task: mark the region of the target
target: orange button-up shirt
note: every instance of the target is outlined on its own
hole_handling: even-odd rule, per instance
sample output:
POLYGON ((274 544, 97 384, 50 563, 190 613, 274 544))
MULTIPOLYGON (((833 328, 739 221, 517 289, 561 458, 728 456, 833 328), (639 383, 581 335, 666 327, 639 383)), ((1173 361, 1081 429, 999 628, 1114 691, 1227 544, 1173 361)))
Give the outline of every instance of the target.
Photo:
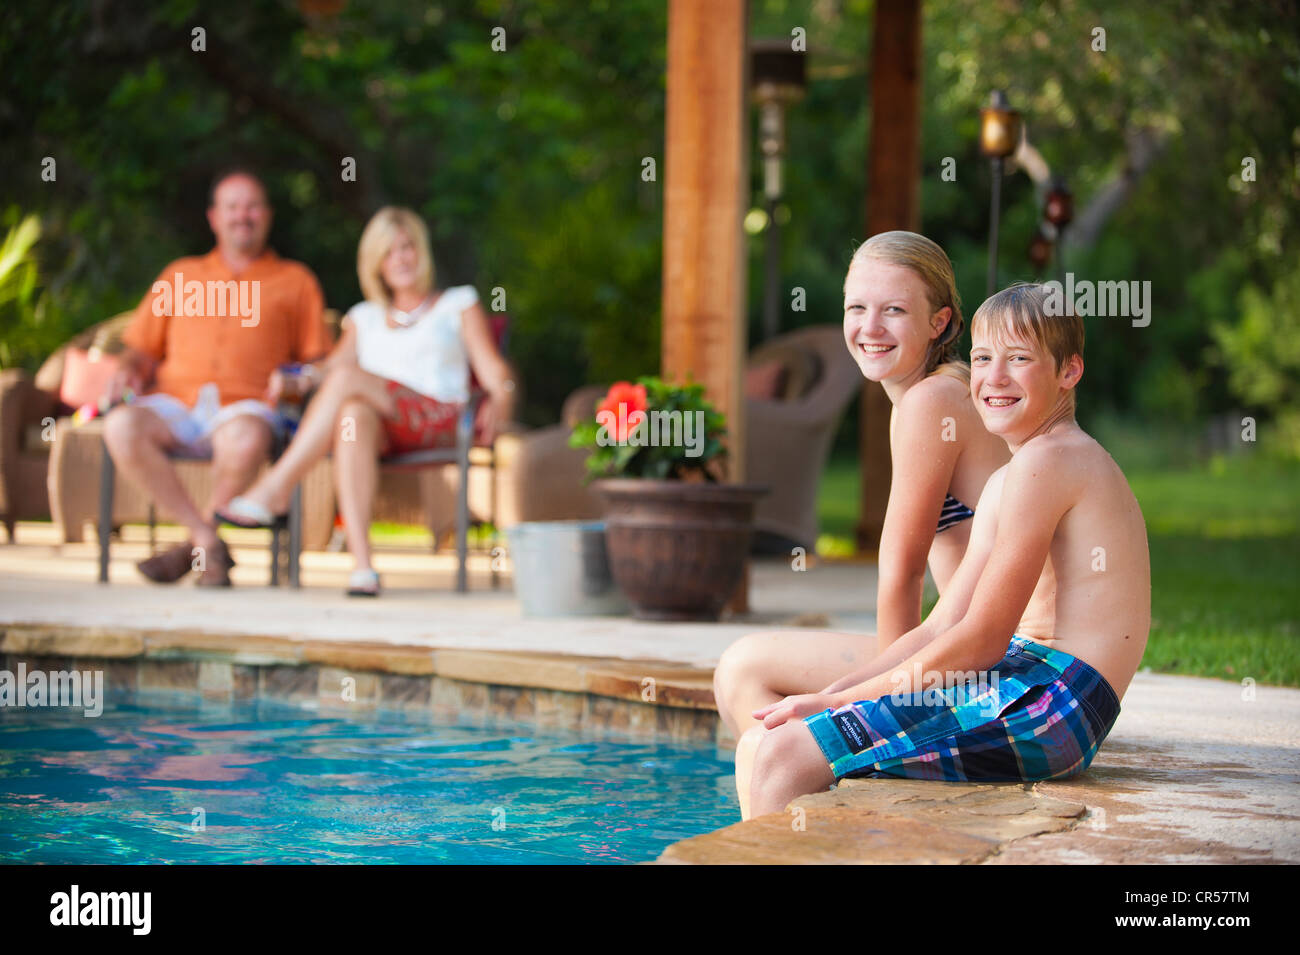
POLYGON ((165 268, 140 304, 122 339, 126 345, 158 361, 155 390, 169 394, 192 406, 202 384, 216 383, 222 404, 263 397, 272 371, 285 362, 316 360, 331 349, 331 336, 323 318, 323 295, 315 275, 303 264, 281 258, 269 249, 236 275, 215 248, 205 256, 181 258, 165 268))

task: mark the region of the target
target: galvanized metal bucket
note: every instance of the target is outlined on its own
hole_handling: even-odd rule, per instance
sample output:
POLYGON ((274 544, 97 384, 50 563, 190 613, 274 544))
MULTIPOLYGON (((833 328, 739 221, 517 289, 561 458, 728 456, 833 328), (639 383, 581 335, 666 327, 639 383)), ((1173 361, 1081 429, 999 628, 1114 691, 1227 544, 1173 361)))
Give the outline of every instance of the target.
POLYGON ((542 617, 577 615, 625 614, 629 611, 628 603, 613 580, 605 548, 605 524, 600 521, 546 521, 521 523, 507 529, 507 538, 514 571, 515 590, 525 616, 542 617))

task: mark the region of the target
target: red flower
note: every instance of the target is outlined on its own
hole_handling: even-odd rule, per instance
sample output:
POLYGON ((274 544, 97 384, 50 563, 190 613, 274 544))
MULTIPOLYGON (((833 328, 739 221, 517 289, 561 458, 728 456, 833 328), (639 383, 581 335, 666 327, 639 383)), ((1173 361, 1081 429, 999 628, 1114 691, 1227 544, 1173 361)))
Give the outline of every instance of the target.
POLYGON ((598 406, 596 415, 598 423, 602 425, 616 443, 625 443, 629 433, 637 427, 644 418, 647 407, 647 395, 645 386, 624 381, 614 383, 605 397, 598 406))

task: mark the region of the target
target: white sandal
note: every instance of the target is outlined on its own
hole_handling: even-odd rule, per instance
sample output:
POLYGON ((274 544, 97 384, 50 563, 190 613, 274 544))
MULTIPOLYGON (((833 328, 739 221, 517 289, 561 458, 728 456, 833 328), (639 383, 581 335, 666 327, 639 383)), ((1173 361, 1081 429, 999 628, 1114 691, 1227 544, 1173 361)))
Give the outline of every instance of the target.
POLYGON ((247 528, 270 528, 282 522, 286 515, 274 515, 265 507, 246 497, 236 496, 229 501, 225 507, 217 511, 215 516, 225 523, 247 528))
POLYGON ((357 569, 351 572, 348 584, 347 595, 354 597, 378 597, 380 592, 380 581, 378 573, 372 569, 367 570, 357 569))

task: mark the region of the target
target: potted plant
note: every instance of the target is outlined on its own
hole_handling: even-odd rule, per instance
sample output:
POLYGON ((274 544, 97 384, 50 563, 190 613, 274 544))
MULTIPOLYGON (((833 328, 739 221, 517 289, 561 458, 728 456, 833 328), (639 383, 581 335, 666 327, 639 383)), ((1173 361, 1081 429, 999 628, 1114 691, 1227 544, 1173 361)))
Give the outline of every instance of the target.
POLYGON ((724 416, 705 400, 703 384, 670 385, 655 377, 641 377, 636 383, 616 382, 596 408, 594 417, 578 424, 570 438, 571 447, 589 449, 587 476, 606 503, 606 542, 612 575, 639 618, 665 620, 716 620, 740 582, 752 536, 754 507, 767 488, 718 482, 716 467, 727 451, 721 442, 726 433, 724 416))

